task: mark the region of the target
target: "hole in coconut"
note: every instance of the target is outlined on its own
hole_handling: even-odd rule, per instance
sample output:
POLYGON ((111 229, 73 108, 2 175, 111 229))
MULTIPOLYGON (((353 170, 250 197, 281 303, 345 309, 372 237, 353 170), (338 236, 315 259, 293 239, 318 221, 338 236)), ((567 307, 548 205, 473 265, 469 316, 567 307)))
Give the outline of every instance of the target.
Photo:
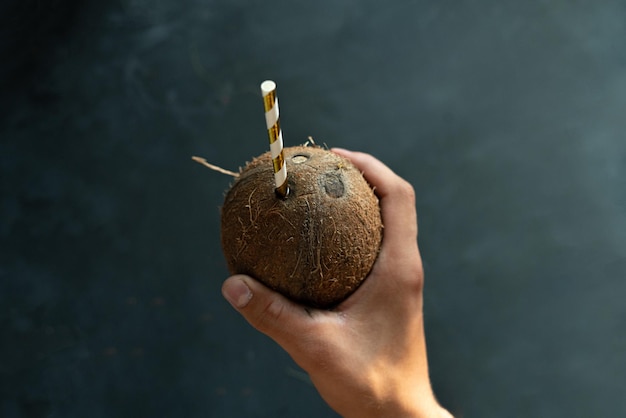
POLYGON ((292 162, 296 164, 300 164, 306 161, 311 157, 307 156, 309 155, 299 154, 292 157, 292 162))
POLYGON ((320 184, 323 189, 327 195, 334 198, 338 198, 342 197, 345 193, 345 188, 343 180, 341 174, 337 173, 324 173, 320 178, 320 184))

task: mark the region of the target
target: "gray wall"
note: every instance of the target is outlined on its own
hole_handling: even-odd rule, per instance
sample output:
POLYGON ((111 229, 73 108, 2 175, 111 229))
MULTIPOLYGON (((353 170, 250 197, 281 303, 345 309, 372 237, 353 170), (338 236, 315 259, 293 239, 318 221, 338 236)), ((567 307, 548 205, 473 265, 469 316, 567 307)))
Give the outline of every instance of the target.
POLYGON ((626 287, 626 7, 622 1, 332 1, 302 2, 95 0, 6 2, 0 8, 0 338, 0 417, 306 417, 333 416, 300 370, 272 341, 253 330, 222 300, 219 288, 227 273, 219 245, 219 206, 230 179, 190 162, 193 154, 232 170, 268 148, 258 84, 266 78, 277 80, 285 142, 295 146, 311 135, 320 143, 371 152, 415 185, 417 192, 421 242, 427 275, 426 316, 432 379, 440 401, 461 417, 596 417, 625 415, 626 287))

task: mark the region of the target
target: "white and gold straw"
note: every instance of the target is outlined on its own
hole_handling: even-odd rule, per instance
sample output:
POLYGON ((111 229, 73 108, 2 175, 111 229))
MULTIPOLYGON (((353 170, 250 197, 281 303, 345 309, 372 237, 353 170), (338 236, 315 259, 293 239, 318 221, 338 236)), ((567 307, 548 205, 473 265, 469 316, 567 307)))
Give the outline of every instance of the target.
POLYGON ((283 151, 283 143, 282 132, 280 126, 279 110, 278 101, 276 95, 276 85, 274 81, 266 80, 261 85, 261 89, 263 96, 266 124, 269 137, 271 154, 273 162, 276 192, 281 198, 285 198, 289 192, 287 182, 287 174, 283 151))

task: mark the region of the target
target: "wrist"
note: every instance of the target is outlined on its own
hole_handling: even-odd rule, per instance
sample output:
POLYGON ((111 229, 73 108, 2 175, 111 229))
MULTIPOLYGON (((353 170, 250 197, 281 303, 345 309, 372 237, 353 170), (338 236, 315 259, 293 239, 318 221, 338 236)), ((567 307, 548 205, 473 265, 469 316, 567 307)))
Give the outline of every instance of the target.
POLYGON ((439 404, 430 390, 416 391, 410 396, 403 396, 400 392, 383 400, 379 399, 361 403, 354 409, 341 415, 345 418, 446 418, 453 418, 455 417, 439 404))

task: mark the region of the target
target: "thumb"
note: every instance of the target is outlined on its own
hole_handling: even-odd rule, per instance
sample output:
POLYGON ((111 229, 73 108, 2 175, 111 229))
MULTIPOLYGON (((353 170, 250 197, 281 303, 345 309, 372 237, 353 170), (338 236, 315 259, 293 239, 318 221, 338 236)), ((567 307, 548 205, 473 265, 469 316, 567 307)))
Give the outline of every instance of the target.
POLYGON ((288 351, 291 345, 297 340, 296 336, 303 330, 311 319, 305 308, 291 301, 248 276, 242 275, 235 275, 228 278, 222 285, 222 293, 226 300, 255 328, 271 338, 288 351))

